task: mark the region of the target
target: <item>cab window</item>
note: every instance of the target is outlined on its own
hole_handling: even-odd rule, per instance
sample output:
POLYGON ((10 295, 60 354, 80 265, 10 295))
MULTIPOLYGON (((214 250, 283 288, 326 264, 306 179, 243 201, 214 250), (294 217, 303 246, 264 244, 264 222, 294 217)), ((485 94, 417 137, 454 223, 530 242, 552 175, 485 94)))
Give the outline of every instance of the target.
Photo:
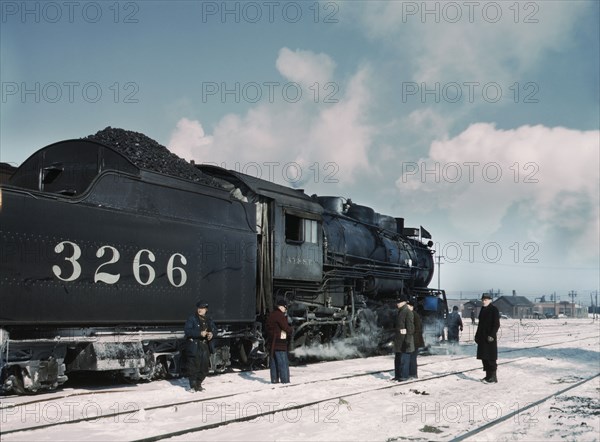
POLYGON ((286 242, 299 243, 318 243, 318 229, 316 220, 302 218, 291 214, 285 214, 285 236, 286 242))

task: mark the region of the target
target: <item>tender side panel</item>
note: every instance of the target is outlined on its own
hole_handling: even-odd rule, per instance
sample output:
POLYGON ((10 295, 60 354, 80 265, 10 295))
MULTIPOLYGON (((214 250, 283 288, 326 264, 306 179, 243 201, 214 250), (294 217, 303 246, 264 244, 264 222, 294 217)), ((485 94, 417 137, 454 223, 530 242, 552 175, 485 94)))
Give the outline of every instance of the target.
POLYGON ((122 175, 108 173, 102 176, 84 200, 55 199, 40 193, 34 195, 3 189, 0 217, 0 294, 2 307, 1 324, 37 324, 66 323, 90 326, 98 324, 140 324, 179 323, 185 320, 197 298, 208 299, 214 320, 254 321, 255 310, 256 238, 252 223, 255 218, 254 205, 229 201, 225 192, 208 189, 203 193, 182 190, 173 186, 152 184, 122 175))

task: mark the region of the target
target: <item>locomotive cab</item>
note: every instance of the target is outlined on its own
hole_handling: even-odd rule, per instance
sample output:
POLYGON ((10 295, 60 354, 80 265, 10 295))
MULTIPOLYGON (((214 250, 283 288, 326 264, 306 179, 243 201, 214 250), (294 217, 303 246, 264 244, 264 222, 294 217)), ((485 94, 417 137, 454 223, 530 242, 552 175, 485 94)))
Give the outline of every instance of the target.
POLYGON ((214 166, 202 165, 197 167, 204 173, 227 182, 240 191, 244 199, 256 203, 256 229, 259 245, 259 261, 263 265, 258 271, 257 278, 260 286, 257 302, 258 314, 263 315, 272 310, 274 299, 278 297, 284 297, 291 301, 314 300, 319 292, 319 287, 322 280, 323 252, 322 207, 313 201, 301 190, 292 189, 232 170, 227 170, 214 166))

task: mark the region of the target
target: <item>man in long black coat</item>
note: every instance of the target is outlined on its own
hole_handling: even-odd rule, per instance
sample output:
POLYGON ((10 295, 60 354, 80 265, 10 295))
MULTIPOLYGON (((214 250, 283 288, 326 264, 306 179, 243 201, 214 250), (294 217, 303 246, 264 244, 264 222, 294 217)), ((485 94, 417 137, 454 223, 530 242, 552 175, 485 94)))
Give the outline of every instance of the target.
POLYGON ((491 304, 492 300, 491 295, 484 293, 481 298, 483 306, 478 317, 478 325, 475 337, 475 341, 478 345, 477 350, 477 359, 481 359, 483 364, 483 368, 486 373, 485 378, 481 380, 485 383, 497 383, 497 359, 498 355, 497 342, 497 333, 500 327, 500 317, 498 309, 491 304))
POLYGON ((393 345, 395 354, 394 367, 395 375, 393 379, 400 382, 408 380, 410 373, 410 354, 415 350, 414 341, 414 317, 413 313, 408 306, 408 298, 405 294, 401 294, 396 301, 398 310, 395 325, 395 335, 393 345))
POLYGON ((414 378, 418 378, 417 365, 417 360, 419 348, 425 347, 425 344, 423 336, 423 330, 421 317, 419 315, 414 309, 417 305, 417 298, 410 298, 408 305, 413 314, 414 324, 414 351, 410 354, 409 373, 409 379, 414 378))
POLYGON ((196 304, 197 312, 189 317, 184 327, 185 338, 186 369, 191 391, 203 391, 201 384, 209 373, 209 360, 210 354, 209 343, 213 338, 216 333, 216 327, 214 323, 207 315, 208 307, 208 303, 204 301, 200 301, 196 304))

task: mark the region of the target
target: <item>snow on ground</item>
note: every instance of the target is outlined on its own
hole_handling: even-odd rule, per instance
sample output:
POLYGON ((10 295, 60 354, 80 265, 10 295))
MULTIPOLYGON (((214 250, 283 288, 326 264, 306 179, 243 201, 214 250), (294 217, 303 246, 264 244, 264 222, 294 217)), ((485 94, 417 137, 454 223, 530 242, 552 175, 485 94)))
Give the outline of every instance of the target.
POLYGON ((216 427, 175 436, 170 440, 277 441, 322 440, 350 441, 447 440, 468 436, 465 440, 522 441, 559 440, 600 441, 600 376, 584 382, 600 373, 600 338, 598 321, 554 319, 534 321, 503 320, 501 329, 498 384, 487 385, 480 382, 483 375, 472 341, 475 327, 467 324, 458 346, 437 348, 439 354, 419 357, 419 379, 403 383, 392 382, 393 355, 297 366, 291 368, 292 385, 270 385, 268 371, 238 372, 209 377, 205 382, 206 391, 199 393, 186 392, 187 382, 183 379, 128 386, 115 386, 111 393, 87 391, 95 394, 59 399, 58 395, 86 393, 86 388, 64 389, 56 393, 35 396, 2 398, 0 415, 2 441, 25 440, 136 440, 174 431, 212 425, 216 427), (11 433, 15 429, 58 422, 71 421, 68 425, 11 433), (72 422, 84 416, 106 416, 91 422, 72 422), (469 432, 487 424, 489 429, 469 436, 469 432), (128 415, 108 416, 111 412, 131 410, 128 415), (42 398, 54 398, 47 402, 24 404, 42 398), (245 417, 251 418, 243 422, 223 423, 245 417), (162 409, 150 409, 162 404, 174 404, 162 409), (301 403, 307 406, 288 409, 301 403), (273 410, 282 410, 274 414, 267 414, 273 410))

